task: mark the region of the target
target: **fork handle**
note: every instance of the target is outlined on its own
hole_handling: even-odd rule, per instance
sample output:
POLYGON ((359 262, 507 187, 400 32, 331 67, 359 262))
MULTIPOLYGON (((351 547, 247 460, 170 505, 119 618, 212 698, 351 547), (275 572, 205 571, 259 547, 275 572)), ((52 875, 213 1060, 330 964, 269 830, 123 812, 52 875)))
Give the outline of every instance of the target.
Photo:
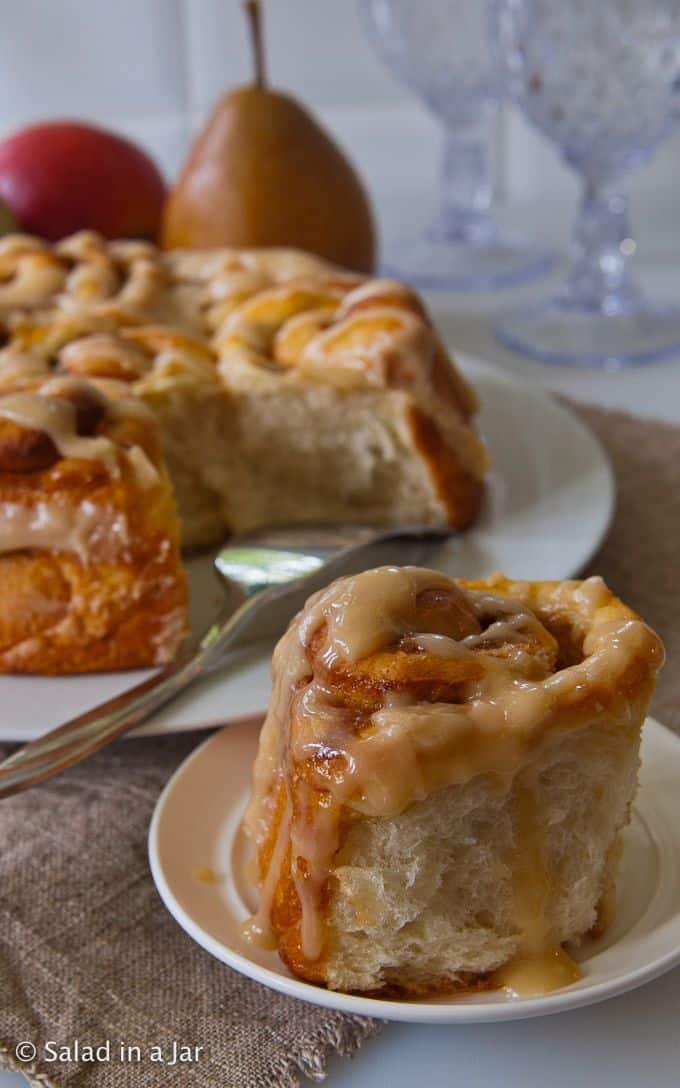
POLYGON ((261 594, 255 594, 248 599, 227 619, 212 626, 196 648, 187 647, 175 661, 160 672, 116 697, 63 724, 17 750, 0 764, 0 798, 19 792, 80 761, 142 722, 151 714, 168 703, 198 678, 207 673, 218 664, 223 664, 226 652, 246 626, 252 612, 256 611, 261 594))

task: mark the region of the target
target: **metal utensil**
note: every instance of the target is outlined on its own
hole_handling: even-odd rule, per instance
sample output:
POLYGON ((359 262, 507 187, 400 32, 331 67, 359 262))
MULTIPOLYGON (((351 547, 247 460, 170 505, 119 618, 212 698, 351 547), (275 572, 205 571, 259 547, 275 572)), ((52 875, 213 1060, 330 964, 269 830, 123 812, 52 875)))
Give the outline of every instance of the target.
POLYGON ((450 530, 419 526, 382 530, 360 526, 323 527, 310 525, 264 530, 234 541, 215 558, 216 572, 241 594, 240 605, 227 604, 199 641, 187 644, 173 663, 137 686, 52 730, 13 753, 0 764, 0 798, 21 791, 74 764, 135 727, 201 677, 225 665, 236 644, 256 642, 280 633, 309 595, 337 577, 385 564, 425 563, 450 534, 450 530))

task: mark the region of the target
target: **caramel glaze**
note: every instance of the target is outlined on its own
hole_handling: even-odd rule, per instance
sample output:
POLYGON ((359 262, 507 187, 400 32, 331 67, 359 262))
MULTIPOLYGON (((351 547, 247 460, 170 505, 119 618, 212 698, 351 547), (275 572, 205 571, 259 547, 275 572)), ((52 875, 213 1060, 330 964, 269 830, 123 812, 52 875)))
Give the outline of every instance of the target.
MULTIPOLYGON (((490 583, 464 586, 433 570, 386 567, 338 581, 310 599, 277 646, 274 657, 274 688, 254 770, 253 794, 243 824, 259 859, 260 908, 243 930, 247 938, 271 946, 295 917, 296 948, 278 949, 310 978, 323 981, 327 908, 333 860, 348 820, 394 816, 440 789, 486 774, 508 792, 553 732, 603 720, 633 721, 641 695, 649 696, 664 653, 659 639, 636 615, 615 599, 600 578, 561 583, 512 583, 500 577, 490 583), (281 899, 283 869, 292 875, 292 887, 281 899)), ((515 924, 520 935, 518 956, 494 982, 521 992, 550 989, 574 979, 576 968, 557 945, 545 922, 546 875, 541 852, 541 834, 528 793, 516 799, 515 924)))
POLYGON ((0 397, 0 471, 14 481, 13 495, 0 502, 0 554, 31 549, 74 552, 81 560, 110 558, 123 552, 129 544, 128 524, 121 510, 108 505, 100 509, 87 495, 76 505, 67 501, 58 481, 66 479, 64 465, 81 466, 81 479, 91 479, 94 489, 99 475, 114 481, 130 480, 135 487, 145 492, 159 484, 159 453, 152 416, 142 403, 126 395, 126 387, 119 383, 101 381, 97 384, 69 376, 56 376, 13 394, 0 397), (39 501, 21 485, 23 480, 34 484, 39 473, 42 491, 39 501))
POLYGON ((56 376, 0 398, 0 421, 6 421, 26 431, 45 435, 58 455, 64 458, 99 461, 105 465, 112 476, 119 475, 118 452, 110 436, 97 433, 99 424, 105 420, 118 421, 130 418, 151 424, 154 416, 138 399, 128 396, 125 384, 114 381, 101 381, 97 384, 78 377, 56 376))

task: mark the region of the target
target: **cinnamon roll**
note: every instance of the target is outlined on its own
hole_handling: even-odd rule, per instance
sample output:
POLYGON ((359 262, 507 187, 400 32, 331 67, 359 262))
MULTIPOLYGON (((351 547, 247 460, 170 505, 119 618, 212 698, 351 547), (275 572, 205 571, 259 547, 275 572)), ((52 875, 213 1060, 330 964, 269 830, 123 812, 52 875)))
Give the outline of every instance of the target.
POLYGON ((272 701, 262 731, 244 829, 252 845, 259 909, 244 928, 244 937, 275 948, 294 974, 337 990, 429 994, 463 988, 505 986, 519 993, 546 991, 576 980, 579 970, 563 947, 592 930, 614 883, 621 830, 626 825, 636 788, 640 732, 664 653, 659 638, 596 577, 580 582, 514 582, 499 576, 484 582, 457 583, 441 573, 413 568, 382 568, 339 581, 312 597, 276 647, 272 701))
POLYGON ((186 631, 187 590, 179 553, 179 529, 169 482, 162 463, 159 437, 153 415, 119 383, 94 383, 70 376, 58 376, 23 385, 20 391, 0 396, 0 596, 4 605, 0 617, 0 672, 72 673, 160 664, 172 659, 186 631))

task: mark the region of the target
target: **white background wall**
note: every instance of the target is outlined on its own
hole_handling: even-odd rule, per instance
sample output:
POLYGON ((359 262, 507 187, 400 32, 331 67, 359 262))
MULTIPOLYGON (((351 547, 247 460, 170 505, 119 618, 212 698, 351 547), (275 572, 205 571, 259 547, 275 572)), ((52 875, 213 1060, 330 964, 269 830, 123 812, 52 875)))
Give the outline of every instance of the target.
MULTIPOLYGON (((176 170, 192 132, 199 125, 222 90, 249 77, 249 52, 240 0, 0 0, 0 135, 36 118, 68 116, 92 119, 124 131, 147 145, 170 177, 176 170)), ((266 30, 271 80, 306 100, 335 132, 362 170, 380 208, 395 194, 423 195, 411 205, 416 216, 433 191, 439 143, 439 128, 417 101, 407 95, 372 53, 362 32, 357 0, 265 0, 266 30)), ((575 180, 561 164, 556 151, 509 111, 499 126, 496 146, 499 189, 506 200, 544 207, 563 206, 565 215, 545 214, 538 229, 554 234, 565 230, 577 188, 575 180)), ((633 184, 636 211, 653 209, 657 216, 678 215, 679 138, 663 147, 652 167, 640 172, 633 184)), ((449 0, 455 17, 456 0, 449 0)))

